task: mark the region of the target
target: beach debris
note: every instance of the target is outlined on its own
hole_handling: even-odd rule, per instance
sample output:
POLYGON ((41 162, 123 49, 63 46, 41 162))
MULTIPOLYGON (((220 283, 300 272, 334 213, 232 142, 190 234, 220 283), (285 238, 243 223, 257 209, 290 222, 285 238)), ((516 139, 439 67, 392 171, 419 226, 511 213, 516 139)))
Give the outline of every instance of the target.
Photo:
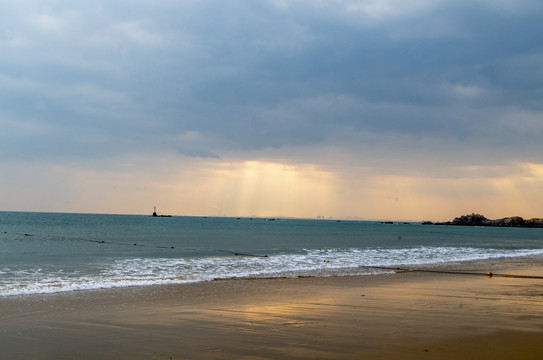
POLYGON ((253 281, 254 280, 275 280, 288 279, 288 277, 284 276, 275 276, 261 277, 255 276, 239 277, 235 276, 233 277, 218 277, 213 279, 213 281, 228 281, 245 280, 249 280, 253 281))
POLYGON ((531 279, 543 279, 543 276, 531 275, 502 274, 498 274, 490 272, 482 273, 476 272, 472 272, 457 270, 443 270, 421 269, 414 269, 395 267, 373 266, 366 266, 360 265, 359 268, 371 268, 376 269, 391 270, 396 273, 411 272, 419 272, 434 273, 445 274, 468 275, 473 275, 493 277, 499 277, 531 279))

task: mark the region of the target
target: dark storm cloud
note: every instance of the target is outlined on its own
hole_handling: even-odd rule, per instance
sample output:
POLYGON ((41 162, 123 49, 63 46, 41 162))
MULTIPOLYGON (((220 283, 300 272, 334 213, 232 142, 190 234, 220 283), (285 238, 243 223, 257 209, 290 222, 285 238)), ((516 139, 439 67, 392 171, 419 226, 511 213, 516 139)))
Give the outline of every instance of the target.
POLYGON ((400 137, 403 145, 396 151, 432 151, 416 140, 421 137, 435 138, 473 149, 483 162, 485 153, 505 148, 509 160, 533 155, 542 137, 543 53, 542 7, 538 2, 480 1, 415 1, 412 6, 393 1, 293 1, 249 1, 77 2, 55 1, 48 5, 32 1, 8 2, 1 6, 0 65, 0 150, 4 156, 31 159, 36 156, 96 156, 153 151, 173 151, 189 156, 216 157, 225 152, 323 145, 352 150, 363 149, 369 136, 374 147, 383 146, 391 157, 400 137))

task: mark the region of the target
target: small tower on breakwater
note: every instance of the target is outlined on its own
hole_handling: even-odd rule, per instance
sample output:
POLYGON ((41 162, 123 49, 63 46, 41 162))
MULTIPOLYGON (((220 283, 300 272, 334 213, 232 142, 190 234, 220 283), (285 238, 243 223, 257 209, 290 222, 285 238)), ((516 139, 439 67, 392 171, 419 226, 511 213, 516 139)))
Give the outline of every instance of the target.
POLYGON ((162 217, 160 218, 172 217, 172 215, 158 215, 156 211, 156 207, 155 205, 154 210, 152 216, 153 217, 162 217))

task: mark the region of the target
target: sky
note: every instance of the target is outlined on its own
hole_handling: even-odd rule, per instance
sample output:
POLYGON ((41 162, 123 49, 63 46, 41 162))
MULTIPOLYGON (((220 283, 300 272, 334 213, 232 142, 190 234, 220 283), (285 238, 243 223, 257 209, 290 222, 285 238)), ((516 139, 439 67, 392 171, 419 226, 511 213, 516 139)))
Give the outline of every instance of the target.
POLYGON ((210 216, 308 217, 446 221, 473 211, 494 219, 508 216, 543 217, 543 2, 537 0, 85 0, 3 0, 0 4, 0 210, 132 214, 150 214, 155 205, 162 214, 210 216))

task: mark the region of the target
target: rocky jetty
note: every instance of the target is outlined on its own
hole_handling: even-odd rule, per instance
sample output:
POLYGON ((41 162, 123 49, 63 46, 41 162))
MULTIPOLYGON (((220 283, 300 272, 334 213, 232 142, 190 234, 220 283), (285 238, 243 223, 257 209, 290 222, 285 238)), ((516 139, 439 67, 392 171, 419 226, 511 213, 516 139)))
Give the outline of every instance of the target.
POLYGON ((508 217, 494 220, 488 219, 483 215, 473 213, 469 215, 463 215, 454 219, 453 221, 439 222, 434 223, 429 221, 424 221, 422 225, 447 225, 470 226, 486 226, 509 227, 526 227, 543 228, 543 218, 534 218, 526 220, 519 216, 508 217))
POLYGON ((154 211, 153 212, 152 217, 172 217, 172 215, 158 215, 156 211, 156 207, 154 207, 154 211))

